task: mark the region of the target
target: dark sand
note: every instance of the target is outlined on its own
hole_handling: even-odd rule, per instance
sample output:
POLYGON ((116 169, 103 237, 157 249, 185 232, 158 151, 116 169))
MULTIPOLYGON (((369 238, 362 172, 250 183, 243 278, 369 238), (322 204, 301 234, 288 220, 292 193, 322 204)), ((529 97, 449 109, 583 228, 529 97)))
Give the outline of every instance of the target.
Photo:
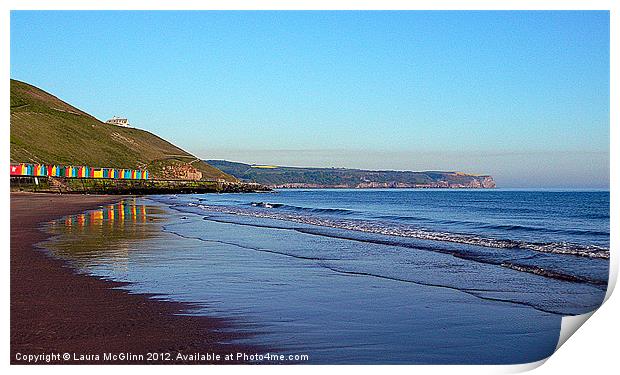
MULTIPOLYGON (((215 332, 221 328, 231 328, 231 324, 225 320, 205 317, 175 315, 192 307, 187 304, 158 301, 143 295, 130 294, 123 290, 113 289, 123 284, 75 273, 67 264, 51 257, 33 245, 50 237, 40 229, 42 223, 67 215, 78 213, 117 201, 123 197, 116 196, 95 196, 11 193, 10 311, 11 315, 10 347, 12 364, 27 362, 17 360, 17 355, 63 353, 91 355, 98 354, 100 358, 77 362, 73 360, 54 360, 50 363, 76 364, 93 363, 115 363, 103 360, 103 353, 128 353, 145 355, 145 361, 122 361, 119 363, 154 363, 146 361, 147 352, 168 352, 174 360, 179 351, 185 354, 204 353, 218 353, 222 354, 242 352, 254 354, 257 349, 225 343, 234 338, 232 333, 215 332)), ((186 361, 186 363, 205 363, 205 361, 186 361)), ((175 360, 165 363, 182 363, 175 360)), ((216 363, 231 363, 221 360, 216 363)))

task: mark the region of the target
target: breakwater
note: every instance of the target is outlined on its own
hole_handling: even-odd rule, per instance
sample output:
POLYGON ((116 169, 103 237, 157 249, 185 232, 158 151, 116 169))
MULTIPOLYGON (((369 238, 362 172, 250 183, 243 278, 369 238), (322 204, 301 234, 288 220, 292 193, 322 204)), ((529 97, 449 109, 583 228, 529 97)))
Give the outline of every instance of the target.
POLYGON ((211 193, 269 191, 270 189, 260 184, 227 182, 220 180, 203 180, 199 181, 177 180, 130 180, 99 178, 69 178, 45 176, 11 176, 11 191, 43 192, 50 193, 102 194, 131 194, 135 195, 166 194, 211 193))

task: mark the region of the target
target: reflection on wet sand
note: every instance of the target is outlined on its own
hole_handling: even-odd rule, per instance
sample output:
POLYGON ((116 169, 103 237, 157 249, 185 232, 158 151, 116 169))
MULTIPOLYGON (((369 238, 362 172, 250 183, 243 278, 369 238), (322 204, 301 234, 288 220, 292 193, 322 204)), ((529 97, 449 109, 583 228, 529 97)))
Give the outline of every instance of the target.
POLYGON ((163 211, 157 207, 144 204, 139 198, 130 198, 111 205, 107 205, 97 209, 50 222, 46 228, 54 237, 42 245, 55 255, 72 262, 76 267, 81 268, 106 259, 115 269, 126 269, 132 248, 135 242, 156 236, 159 232, 158 225, 153 225, 161 220, 163 211))

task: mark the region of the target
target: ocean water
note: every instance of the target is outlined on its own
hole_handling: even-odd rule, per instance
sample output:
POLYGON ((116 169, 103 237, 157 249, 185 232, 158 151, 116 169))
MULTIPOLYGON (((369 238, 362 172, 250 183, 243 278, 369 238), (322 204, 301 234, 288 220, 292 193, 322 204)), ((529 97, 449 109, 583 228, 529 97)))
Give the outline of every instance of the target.
POLYGON ((159 196, 126 200, 120 204, 51 223, 47 229, 57 236, 45 245, 53 254, 69 261, 80 271, 131 283, 127 288, 133 292, 158 294, 158 298, 192 302, 197 308, 189 313, 226 317, 236 322, 236 328, 252 334, 244 341, 261 345, 280 353, 308 354, 312 363, 524 363, 550 356, 557 343, 562 316, 588 313, 599 306, 606 292, 609 262, 609 192, 597 191, 423 190, 282 190, 272 193, 159 196))

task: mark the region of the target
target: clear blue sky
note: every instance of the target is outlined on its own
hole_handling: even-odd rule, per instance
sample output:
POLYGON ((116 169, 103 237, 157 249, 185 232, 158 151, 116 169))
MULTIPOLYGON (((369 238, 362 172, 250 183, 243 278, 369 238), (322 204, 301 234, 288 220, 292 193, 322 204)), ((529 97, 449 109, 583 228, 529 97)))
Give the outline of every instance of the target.
POLYGON ((127 116, 134 125, 151 131, 201 157, 280 165, 356 167, 378 169, 451 170, 492 174, 501 187, 609 187, 609 13, 605 11, 511 12, 361 12, 70 12, 12 11, 11 16, 11 77, 35 85, 104 120, 114 115, 127 116))

